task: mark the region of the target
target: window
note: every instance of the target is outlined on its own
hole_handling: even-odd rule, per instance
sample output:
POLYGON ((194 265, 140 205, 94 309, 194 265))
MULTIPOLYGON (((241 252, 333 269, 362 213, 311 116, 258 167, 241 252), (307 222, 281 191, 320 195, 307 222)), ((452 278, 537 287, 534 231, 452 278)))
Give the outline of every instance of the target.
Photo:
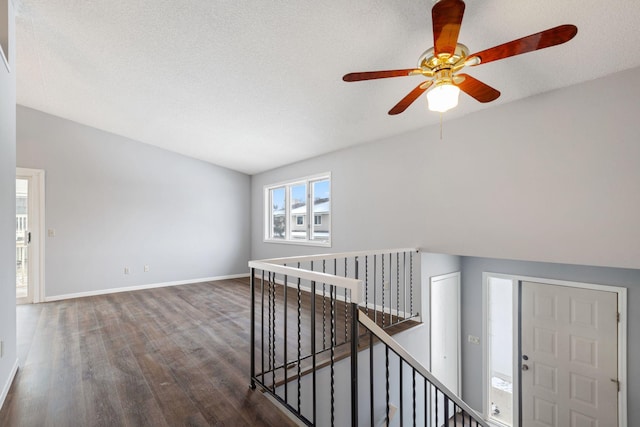
POLYGON ((264 190, 265 210, 265 241, 330 246, 330 214, 330 195, 331 189, 329 173, 320 175, 267 186, 264 190))
POLYGON ((488 276, 487 289, 487 308, 488 316, 486 320, 486 335, 488 357, 485 375, 489 376, 488 387, 488 411, 490 419, 499 423, 499 425, 513 426, 514 402, 514 368, 513 335, 513 292, 514 284, 512 279, 488 276))

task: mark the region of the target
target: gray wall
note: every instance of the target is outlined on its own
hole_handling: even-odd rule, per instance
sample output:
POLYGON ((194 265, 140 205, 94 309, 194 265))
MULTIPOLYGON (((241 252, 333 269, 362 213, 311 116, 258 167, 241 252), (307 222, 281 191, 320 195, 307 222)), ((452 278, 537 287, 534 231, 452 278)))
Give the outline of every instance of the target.
POLYGON ((469 334, 482 337, 482 272, 500 273, 579 282, 626 287, 628 300, 628 365, 628 420, 640 419, 640 378, 640 365, 636 362, 640 353, 640 312, 634 308, 640 306, 640 270, 583 266, 546 263, 502 260, 471 257, 462 257, 462 304, 464 308, 462 312, 462 357, 463 398, 473 407, 478 409, 482 407, 482 346, 471 344, 465 339, 469 334))
MULTIPOLYGON (((459 119, 444 122, 444 140, 439 140, 439 127, 432 127, 337 152, 252 176, 252 228, 251 257, 255 259, 313 253, 415 246, 431 252, 490 258, 537 261, 531 263, 463 258, 462 336, 481 334, 481 271, 485 270, 629 287, 629 420, 640 417, 640 383, 640 372, 632 360, 640 354, 640 316, 632 308, 640 302, 640 269, 640 144, 637 139, 640 134, 640 67, 599 79, 475 113, 459 119), (263 242, 263 185, 323 172, 332 172, 332 249, 263 242), (616 268, 579 267, 574 264, 595 266, 616 268)), ((481 408, 481 348, 463 341, 463 396, 475 408, 481 408)), ((430 273, 423 262, 423 283, 430 273)))
POLYGON ((56 229, 56 237, 45 237, 46 283, 45 293, 47 297, 117 288, 246 273, 249 247, 250 178, 246 175, 176 154, 24 107, 17 106, 17 164, 21 167, 44 169, 46 173, 46 229, 56 229), (124 275, 124 266, 130 267, 131 274, 124 275), (150 265, 150 272, 143 272, 143 265, 150 265))
MULTIPOLYGON (((16 93, 15 70, 9 73, 0 58, 0 209, 0 340, 3 341, 4 354, 0 359, 0 396, 9 384, 10 375, 16 362, 16 320, 15 253, 15 154, 16 146, 15 105, 16 93)), ((10 0, 9 5, 9 63, 13 66, 15 62, 14 14, 13 5, 10 0)))
POLYGON ((440 140, 437 126, 330 154, 260 174, 252 177, 252 259, 329 250, 263 242, 262 202, 264 185, 326 171, 332 172, 333 251, 415 245, 426 249, 430 252, 576 264, 640 268, 640 229, 637 219, 640 215, 640 122, 637 118, 640 95, 640 67, 603 78, 478 112, 459 119, 444 122, 444 139, 440 140))

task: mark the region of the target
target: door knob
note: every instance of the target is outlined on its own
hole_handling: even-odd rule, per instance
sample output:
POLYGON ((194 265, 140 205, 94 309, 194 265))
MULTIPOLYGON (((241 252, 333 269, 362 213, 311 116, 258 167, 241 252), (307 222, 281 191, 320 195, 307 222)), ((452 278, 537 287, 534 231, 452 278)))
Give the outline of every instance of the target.
POLYGON ((522 370, 525 371, 527 371, 529 368, 527 364, 523 364, 522 366, 522 370))

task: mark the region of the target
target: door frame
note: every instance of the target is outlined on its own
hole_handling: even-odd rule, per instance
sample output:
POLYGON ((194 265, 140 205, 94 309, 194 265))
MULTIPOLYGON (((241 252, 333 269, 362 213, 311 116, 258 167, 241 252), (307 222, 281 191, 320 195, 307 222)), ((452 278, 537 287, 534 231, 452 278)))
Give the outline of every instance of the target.
POLYGON ((432 286, 435 281, 448 279, 453 277, 457 278, 457 305, 456 309, 457 321, 457 353, 456 357, 457 363, 457 394, 461 395, 462 388, 461 363, 461 294, 461 271, 441 275, 433 276, 429 278, 429 347, 429 368, 432 368, 431 364, 433 359, 432 355, 433 349, 432 342, 433 338, 432 315, 431 304, 433 303, 432 294, 432 286))
POLYGON ((29 220, 29 230, 31 233, 31 243, 29 247, 29 276, 30 286, 33 292, 31 303, 36 303, 43 302, 45 295, 45 201, 45 171, 38 169, 22 168, 18 167, 16 170, 16 178, 25 178, 29 180, 28 206, 29 214, 38 219, 34 221, 29 220))
POLYGON ((519 375, 516 375, 515 367, 519 366, 520 340, 520 284, 523 280, 544 284, 617 293, 618 309, 620 318, 618 324, 618 352, 617 356, 619 385, 620 389, 618 397, 618 427, 627 427, 628 423, 627 416, 627 288, 625 287, 588 283, 501 273, 483 272, 482 281, 483 338, 482 343, 482 374, 483 390, 482 394, 483 408, 482 412, 485 419, 489 420, 488 401, 490 381, 488 366, 489 349, 487 344, 488 332, 488 286, 489 278, 498 278, 512 280, 513 286, 513 308, 514 318, 513 329, 514 381, 513 385, 514 399, 513 409, 514 413, 513 420, 513 427, 519 427, 520 404, 520 392, 519 375))

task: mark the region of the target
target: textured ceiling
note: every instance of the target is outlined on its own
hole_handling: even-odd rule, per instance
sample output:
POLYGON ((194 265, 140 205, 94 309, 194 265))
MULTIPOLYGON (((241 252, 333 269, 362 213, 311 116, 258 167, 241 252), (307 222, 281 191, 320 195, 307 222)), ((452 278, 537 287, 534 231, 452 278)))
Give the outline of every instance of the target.
MULTIPOLYGON (((425 96, 399 116, 388 116, 386 112, 419 83, 421 76, 353 83, 340 80, 346 72, 415 67, 419 55, 432 45, 430 0, 239 1, 235 0, 19 0, 17 23, 17 86, 19 104, 246 173, 256 173, 341 148, 435 124, 440 120, 439 114, 427 111, 425 96)), ((565 23, 578 25, 578 35, 567 44, 469 69, 468 73, 503 92, 501 98, 490 104, 480 104, 462 93, 458 108, 445 114, 444 120, 640 65, 640 10, 636 0, 468 0, 459 40, 474 52, 565 23)))

